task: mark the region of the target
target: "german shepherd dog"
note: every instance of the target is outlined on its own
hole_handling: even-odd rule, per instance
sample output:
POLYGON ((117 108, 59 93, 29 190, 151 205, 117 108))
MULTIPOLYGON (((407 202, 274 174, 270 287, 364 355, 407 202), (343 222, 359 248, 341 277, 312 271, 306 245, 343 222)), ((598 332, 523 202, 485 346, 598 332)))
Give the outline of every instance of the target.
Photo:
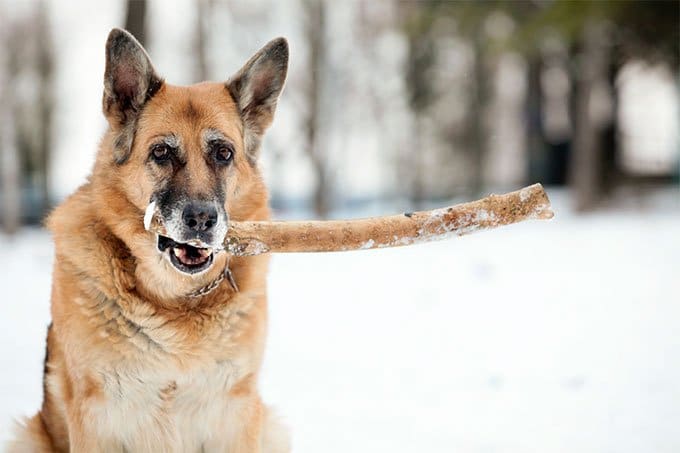
POLYGON ((267 192, 258 167, 258 153, 264 132, 271 123, 287 73, 288 45, 283 37, 271 41, 226 82, 206 82, 184 87, 167 84, 155 71, 146 52, 130 33, 114 28, 107 39, 102 110, 109 122, 88 181, 51 214, 47 222, 56 245, 51 302, 52 323, 48 330, 44 374, 44 401, 38 414, 24 422, 8 449, 13 452, 289 452, 288 435, 258 396, 258 378, 265 340, 267 311, 265 280, 269 257, 230 257, 221 247, 229 220, 267 220, 270 215, 267 192), (162 214, 169 236, 160 236, 145 230, 145 215, 156 209, 162 214))

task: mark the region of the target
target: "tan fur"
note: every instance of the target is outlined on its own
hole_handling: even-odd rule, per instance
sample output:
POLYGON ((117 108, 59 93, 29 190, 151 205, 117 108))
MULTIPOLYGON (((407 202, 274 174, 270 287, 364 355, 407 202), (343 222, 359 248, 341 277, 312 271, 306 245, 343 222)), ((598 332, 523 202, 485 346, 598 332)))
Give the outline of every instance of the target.
POLYGON ((104 135, 90 179, 51 214, 48 223, 56 244, 51 305, 53 324, 48 337, 44 403, 39 413, 25 422, 11 445, 10 452, 262 452, 288 452, 288 438, 260 399, 257 387, 265 340, 267 307, 265 279, 269 257, 232 258, 230 264, 239 292, 225 282, 207 296, 191 300, 184 295, 215 280, 226 264, 226 254, 221 252, 208 272, 198 276, 182 275, 157 253, 155 236, 144 229, 142 219, 157 177, 146 163, 148 146, 157 135, 173 132, 184 142, 187 155, 185 183, 191 193, 200 193, 214 178, 201 157, 200 134, 204 128, 216 128, 236 144, 234 161, 224 178, 225 209, 234 220, 268 220, 267 191, 256 166, 249 163, 244 148, 244 122, 234 99, 222 83, 204 83, 186 87, 164 84, 147 103, 138 120, 130 160, 119 166, 113 158, 116 124, 104 135))

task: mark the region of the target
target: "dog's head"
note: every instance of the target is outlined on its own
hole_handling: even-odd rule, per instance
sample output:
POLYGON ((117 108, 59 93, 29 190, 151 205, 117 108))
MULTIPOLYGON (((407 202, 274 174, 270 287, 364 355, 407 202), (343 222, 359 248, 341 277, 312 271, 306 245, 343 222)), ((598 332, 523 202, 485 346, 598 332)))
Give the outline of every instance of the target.
POLYGON ((225 237, 229 218, 248 218, 251 211, 266 203, 266 194, 257 167, 258 152, 263 134, 272 121, 278 97, 283 87, 287 71, 288 47, 284 38, 274 39, 258 52, 229 81, 218 83, 207 82, 186 87, 168 85, 156 72, 146 52, 133 36, 123 30, 115 29, 110 32, 106 47, 106 68, 104 82, 103 109, 109 125, 107 154, 99 159, 111 159, 107 166, 114 169, 117 183, 129 201, 148 215, 157 209, 169 235, 155 237, 154 252, 162 254, 175 270, 183 274, 198 275, 210 269, 225 237))

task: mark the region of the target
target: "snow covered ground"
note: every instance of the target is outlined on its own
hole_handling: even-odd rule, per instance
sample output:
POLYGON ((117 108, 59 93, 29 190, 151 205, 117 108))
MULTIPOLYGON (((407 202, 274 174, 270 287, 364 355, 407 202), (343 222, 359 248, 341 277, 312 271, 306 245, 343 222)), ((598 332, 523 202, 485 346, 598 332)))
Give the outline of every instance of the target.
MULTIPOLYGON (((553 222, 531 222, 444 242, 397 249, 318 255, 275 255, 270 274, 270 334, 261 388, 265 399, 278 409, 292 429, 295 452, 581 452, 680 452, 680 212, 676 202, 670 213, 656 208, 634 208, 575 217, 559 205, 553 222)), ((41 373, 52 255, 49 237, 43 231, 27 230, 13 238, 0 237, 4 255, 0 270, 0 442, 8 436, 11 417, 35 412, 41 400, 41 373)))

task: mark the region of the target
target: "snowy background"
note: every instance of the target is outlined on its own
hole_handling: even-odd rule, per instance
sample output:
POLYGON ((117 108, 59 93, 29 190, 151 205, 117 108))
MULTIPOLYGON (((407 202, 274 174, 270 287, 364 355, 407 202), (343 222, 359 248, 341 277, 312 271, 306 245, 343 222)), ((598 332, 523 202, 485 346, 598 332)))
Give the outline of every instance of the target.
MULTIPOLYGON (((674 190, 594 215, 572 215, 565 192, 549 191, 558 215, 551 222, 530 222, 445 242, 403 248, 334 254, 274 256, 270 273, 270 331, 261 388, 266 401, 275 406, 292 429, 294 452, 490 452, 675 453, 680 449, 680 199, 674 190)), ((11 250, 12 263, 0 272, 3 299, 0 312, 0 440, 7 436, 12 417, 35 412, 41 402, 41 374, 48 306, 52 244, 45 231, 27 230, 12 238, 0 237, 4 250, 11 250)))
POLYGON ((146 13, 128 15, 141 0, 0 0, 0 232, 0 400, 0 446, 9 435, 12 420, 39 409, 53 248, 49 235, 38 226, 47 211, 86 180, 105 124, 101 109, 104 44, 110 28, 136 22, 155 67, 172 84, 187 84, 203 79, 224 80, 267 40, 284 35, 291 45, 289 79, 263 147, 261 164, 278 218, 361 217, 446 205, 539 182, 547 186, 557 214, 551 222, 529 222, 450 241, 403 248, 335 254, 274 256, 269 277, 270 331, 261 387, 264 399, 277 408, 292 430, 294 452, 629 453, 680 453, 680 42, 678 2, 594 0, 435 1, 357 0, 146 0, 146 13))

